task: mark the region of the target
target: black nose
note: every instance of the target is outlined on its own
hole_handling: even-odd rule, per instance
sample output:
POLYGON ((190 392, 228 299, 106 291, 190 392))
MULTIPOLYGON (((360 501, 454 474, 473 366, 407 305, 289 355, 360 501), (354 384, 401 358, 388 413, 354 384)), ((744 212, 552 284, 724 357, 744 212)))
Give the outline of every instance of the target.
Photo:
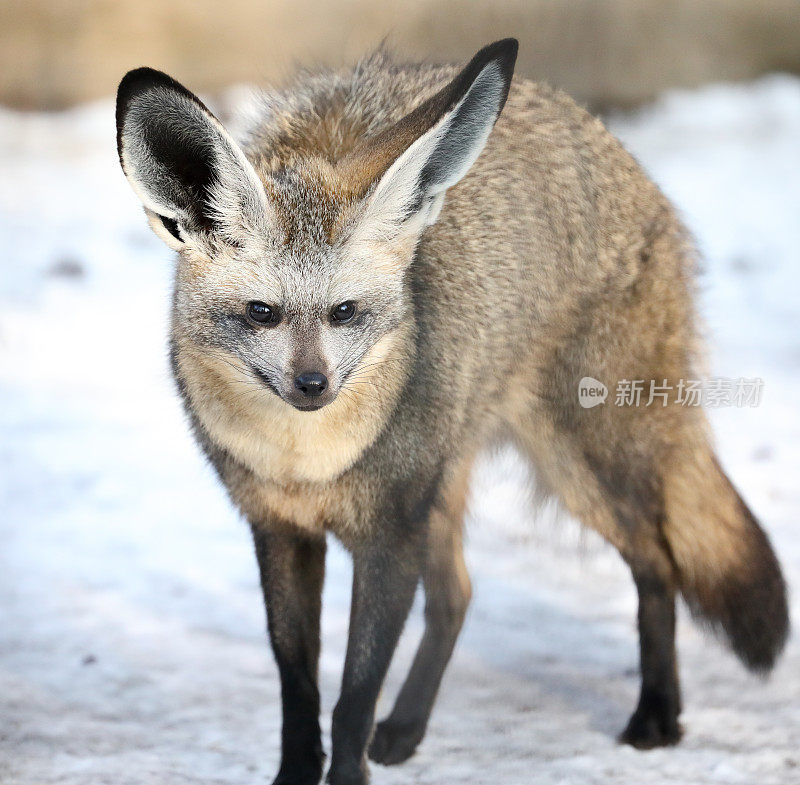
POLYGON ((305 373, 298 376, 294 382, 295 387, 306 396, 311 397, 316 397, 324 393, 328 386, 328 380, 324 374, 315 372, 311 373, 305 373))

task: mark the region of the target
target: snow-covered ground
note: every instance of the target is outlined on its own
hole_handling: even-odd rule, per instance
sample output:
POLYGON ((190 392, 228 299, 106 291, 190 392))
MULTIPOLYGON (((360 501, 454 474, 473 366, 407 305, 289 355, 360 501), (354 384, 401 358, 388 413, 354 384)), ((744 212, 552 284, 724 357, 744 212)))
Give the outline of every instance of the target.
MULTIPOLYGON (((0 780, 4 785, 268 783, 276 768, 279 731, 278 676, 267 646, 257 577, 246 531, 190 440, 166 367, 165 328, 172 262, 170 252, 151 235, 115 160, 112 105, 103 103, 56 116, 0 112, 0 579, 0 780)), ((535 516, 527 501, 525 470, 511 453, 485 459, 475 477, 468 557, 476 596, 426 737, 416 757, 398 769, 372 768, 375 783, 691 783, 800 783, 800 645, 796 634, 770 681, 757 681, 681 615, 679 642, 685 697, 685 739, 678 748, 642 753, 616 745, 615 738, 634 706, 638 686, 634 591, 627 572, 614 552, 546 511, 535 516)), ((764 378, 762 406, 712 412, 723 462, 768 529, 795 590, 800 584, 800 421, 797 411, 800 381, 800 80, 774 76, 750 85, 713 87, 670 95, 638 115, 615 117, 611 125, 680 207, 708 263, 702 290, 714 374, 764 378)), ((336 697, 345 641, 350 582, 347 556, 332 549, 326 586, 321 681, 326 729, 336 697)), ((406 669, 421 628, 417 606, 401 643, 379 710, 383 715, 406 669)))

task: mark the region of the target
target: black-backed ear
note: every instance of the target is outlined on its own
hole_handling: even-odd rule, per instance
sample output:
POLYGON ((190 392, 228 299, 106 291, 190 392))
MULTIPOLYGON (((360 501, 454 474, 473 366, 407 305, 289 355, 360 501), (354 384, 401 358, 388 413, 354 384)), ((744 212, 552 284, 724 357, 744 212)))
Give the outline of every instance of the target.
POLYGON ((116 111, 118 153, 123 171, 144 206, 153 229, 171 247, 180 250, 195 236, 216 231, 224 238, 234 241, 243 224, 256 231, 266 219, 268 211, 264 189, 250 163, 222 125, 197 97, 166 74, 149 68, 140 68, 127 73, 118 89, 116 111))
POLYGON ((518 40, 509 38, 494 43, 480 50, 467 65, 449 84, 390 129, 377 137, 358 155, 363 161, 383 172, 369 197, 363 220, 363 228, 370 232, 370 226, 382 236, 391 236, 393 228, 406 228, 417 231, 434 222, 443 203, 445 191, 457 183, 468 171, 480 154, 508 96, 518 49, 518 40), (390 165, 386 165, 386 156, 393 156, 390 165))

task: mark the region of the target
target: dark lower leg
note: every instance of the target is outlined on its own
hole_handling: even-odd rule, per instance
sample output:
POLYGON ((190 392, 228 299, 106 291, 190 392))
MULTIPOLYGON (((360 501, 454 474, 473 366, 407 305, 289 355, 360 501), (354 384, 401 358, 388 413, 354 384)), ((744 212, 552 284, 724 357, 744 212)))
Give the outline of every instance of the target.
POLYGON ((273 530, 254 526, 253 531, 267 613, 270 638, 280 674, 283 714, 280 770, 275 781, 276 785, 316 785, 321 777, 324 757, 319 722, 319 695, 317 683, 317 670, 320 644, 319 631, 322 586, 324 575, 325 539, 321 537, 310 538, 298 532, 283 529, 273 530))
POLYGON ((396 541, 365 549, 354 555, 354 575, 350 630, 341 693, 333 714, 331 767, 327 778, 332 785, 362 785, 367 782, 366 747, 373 730, 375 703, 412 602, 420 571, 418 549, 396 541))
POLYGON ((393 709, 389 717, 377 725, 370 749, 370 757, 377 762, 387 765, 399 763, 411 756, 424 735, 433 705, 444 673, 462 625, 471 594, 470 584, 463 558, 460 521, 453 521, 437 511, 434 515, 438 520, 432 520, 424 579, 426 598, 426 623, 423 637, 409 673, 399 693, 393 709))
POLYGON ((675 649, 675 588, 671 577, 665 577, 654 568, 633 570, 639 597, 638 621, 640 637, 641 691, 638 705, 625 730, 620 737, 621 741, 641 749, 675 744, 680 740, 681 730, 678 721, 681 708, 675 649))

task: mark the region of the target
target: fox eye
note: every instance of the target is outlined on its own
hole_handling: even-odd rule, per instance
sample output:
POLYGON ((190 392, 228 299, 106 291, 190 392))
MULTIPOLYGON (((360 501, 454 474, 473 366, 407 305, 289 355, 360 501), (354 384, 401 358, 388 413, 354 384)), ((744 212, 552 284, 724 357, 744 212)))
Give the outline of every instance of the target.
POLYGON ((276 307, 272 307, 261 301, 252 301, 247 304, 247 316, 254 322, 267 325, 276 325, 280 320, 280 312, 276 307))
POLYGON ((352 301, 347 301, 335 306, 331 312, 331 319, 336 322, 341 323, 349 322, 354 316, 356 312, 356 304, 352 301))

